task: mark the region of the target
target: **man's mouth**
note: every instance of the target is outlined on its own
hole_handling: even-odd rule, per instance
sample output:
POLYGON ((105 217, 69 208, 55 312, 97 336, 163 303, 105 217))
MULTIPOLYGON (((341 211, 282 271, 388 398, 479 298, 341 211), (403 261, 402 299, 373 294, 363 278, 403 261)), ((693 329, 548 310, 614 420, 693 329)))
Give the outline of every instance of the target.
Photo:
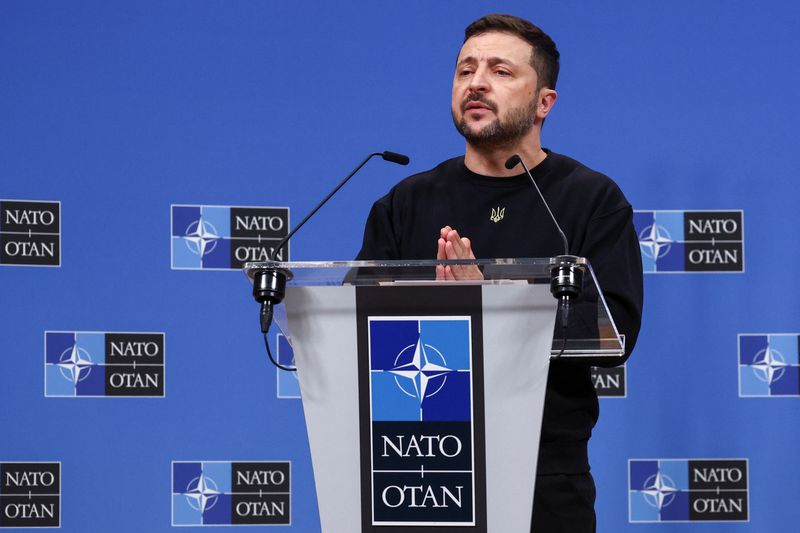
POLYGON ((480 99, 470 99, 462 106, 463 112, 472 111, 481 111, 479 110, 495 111, 495 106, 488 102, 484 101, 480 99))

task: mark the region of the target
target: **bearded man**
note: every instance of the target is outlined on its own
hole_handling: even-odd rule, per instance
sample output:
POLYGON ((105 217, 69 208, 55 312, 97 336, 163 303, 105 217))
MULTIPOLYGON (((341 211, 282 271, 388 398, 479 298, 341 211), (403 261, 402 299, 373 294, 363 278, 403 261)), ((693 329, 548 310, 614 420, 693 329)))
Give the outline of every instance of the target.
MULTIPOLYGON (((531 22, 509 15, 488 15, 468 25, 456 65, 452 91, 452 115, 456 127, 466 140, 465 155, 448 160, 429 171, 406 178, 375 203, 368 218, 359 259, 462 259, 469 258, 548 257, 563 254, 563 243, 528 176, 505 168, 505 162, 517 153, 528 167, 571 244, 570 254, 589 258, 619 331, 626 336, 626 355, 605 364, 622 364, 630 354, 639 332, 642 304, 642 266, 637 236, 633 227, 631 206, 613 180, 541 145, 542 126, 557 100, 556 85, 560 56, 552 39, 531 22)), ((551 362, 546 392, 531 529, 539 533, 575 533, 596 531, 595 486, 590 472, 587 445, 600 410, 587 362, 562 359, 551 362)), ((481 277, 477 267, 437 267, 438 279, 467 279, 481 277)))

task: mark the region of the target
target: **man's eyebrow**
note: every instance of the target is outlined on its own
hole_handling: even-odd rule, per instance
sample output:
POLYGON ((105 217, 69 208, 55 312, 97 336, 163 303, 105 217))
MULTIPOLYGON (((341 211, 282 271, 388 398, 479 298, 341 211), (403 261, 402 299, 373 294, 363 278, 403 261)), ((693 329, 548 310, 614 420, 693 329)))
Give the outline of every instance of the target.
POLYGON ((499 57, 491 57, 486 60, 490 66, 494 66, 500 64, 506 64, 510 66, 517 66, 514 62, 507 58, 499 57))
POLYGON ((465 64, 472 64, 477 63, 477 60, 472 56, 467 56, 459 60, 457 57, 457 66, 459 66, 465 64))
MULTIPOLYGON (((499 64, 506 64, 510 66, 517 66, 514 62, 507 58, 495 56, 487 58, 487 63, 491 66, 495 66, 499 64)), ((466 56, 457 62, 457 66, 460 66, 464 64, 475 64, 479 61, 473 56, 466 56)))

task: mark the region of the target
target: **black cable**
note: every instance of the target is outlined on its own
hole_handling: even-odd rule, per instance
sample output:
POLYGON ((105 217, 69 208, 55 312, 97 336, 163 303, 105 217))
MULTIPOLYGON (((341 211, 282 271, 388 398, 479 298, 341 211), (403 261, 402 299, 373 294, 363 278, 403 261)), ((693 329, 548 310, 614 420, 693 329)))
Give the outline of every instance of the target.
POLYGON ((569 299, 567 296, 563 296, 559 301, 559 307, 561 311, 560 316, 561 316, 562 338, 562 344, 560 352, 552 358, 556 359, 559 358, 563 355, 566 348, 568 333, 569 299))
POLYGON ((278 363, 274 358, 271 352, 268 341, 267 333, 264 333, 264 340, 266 349, 269 359, 273 365, 282 370, 292 372, 296 372, 296 368, 292 368, 286 367, 278 363))

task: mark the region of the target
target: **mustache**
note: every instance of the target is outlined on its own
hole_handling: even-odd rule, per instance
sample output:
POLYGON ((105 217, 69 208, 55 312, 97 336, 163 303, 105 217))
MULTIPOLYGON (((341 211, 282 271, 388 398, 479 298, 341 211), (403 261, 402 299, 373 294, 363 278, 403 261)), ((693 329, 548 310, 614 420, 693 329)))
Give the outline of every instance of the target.
POLYGON ((495 103, 487 98, 481 93, 471 93, 462 103, 461 107, 461 111, 465 112, 468 104, 474 102, 479 102, 485 105, 492 111, 496 111, 497 107, 495 103))

